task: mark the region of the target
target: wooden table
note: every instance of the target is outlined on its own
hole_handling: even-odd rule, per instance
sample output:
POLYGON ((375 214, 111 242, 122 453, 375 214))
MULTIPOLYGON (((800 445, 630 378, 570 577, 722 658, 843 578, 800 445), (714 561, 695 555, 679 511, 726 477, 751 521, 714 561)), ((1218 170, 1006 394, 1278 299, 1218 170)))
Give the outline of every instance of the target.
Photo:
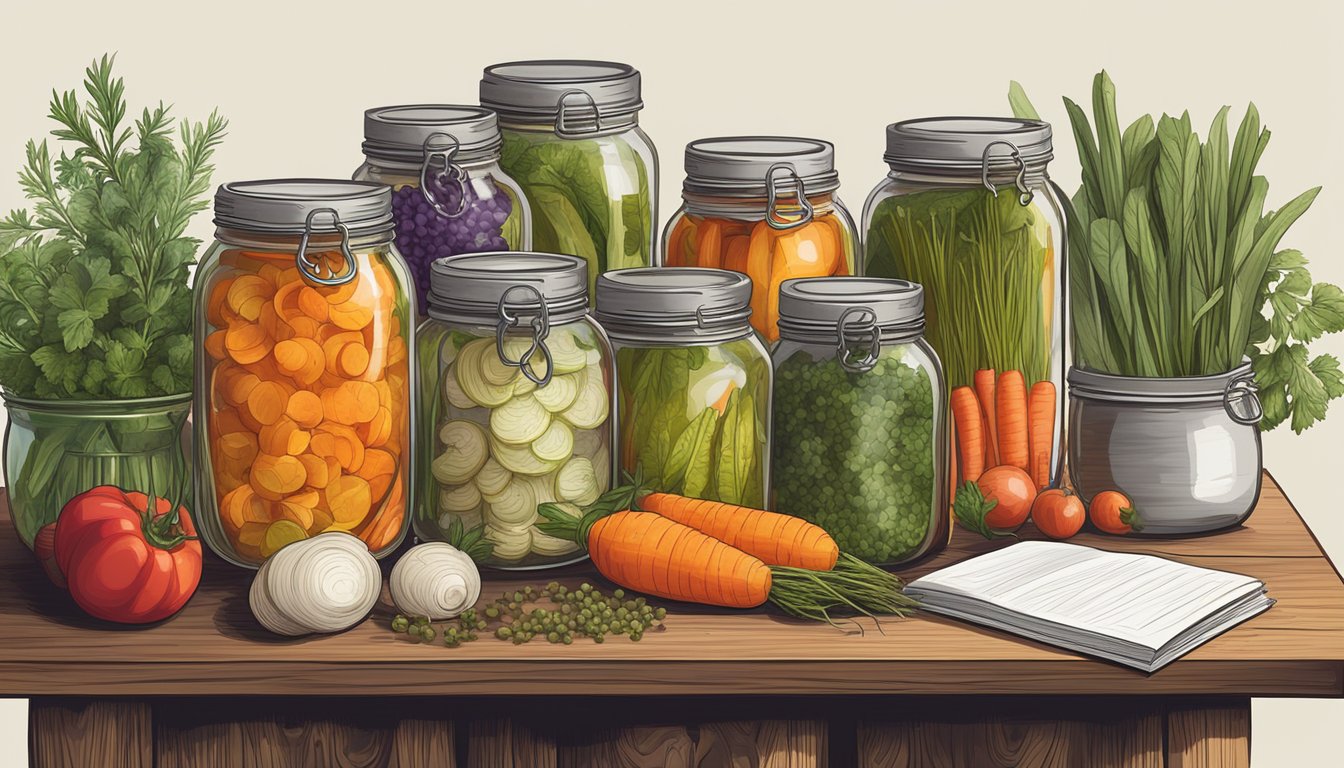
MULTIPOLYGON (((250 574, 211 558, 198 593, 181 614, 156 627, 129 630, 85 618, 45 577, 5 524, 0 546, 0 695, 30 697, 30 752, 33 765, 232 765, 645 766, 1163 765, 1244 765, 1249 761, 1250 697, 1344 697, 1344 583, 1276 484, 1267 475, 1259 507, 1246 527, 1216 536, 1175 540, 1139 540, 1083 534, 1074 541, 1105 548, 1154 554, 1261 577, 1279 604, 1153 675, 934 617, 886 621, 882 630, 847 635, 828 626, 799 623, 765 611, 738 613, 674 606, 663 632, 651 632, 640 642, 511 645, 488 638, 457 649, 412 643, 386 628, 393 611, 386 597, 367 622, 336 637, 280 640, 256 626, 245 604, 250 574)), ((910 578, 997 546, 961 532, 943 555, 902 573, 910 578)), ((490 579, 485 594, 493 597, 510 584, 550 580, 550 573, 526 580, 490 579)), ((582 568, 566 572, 564 581, 592 577, 582 568)))

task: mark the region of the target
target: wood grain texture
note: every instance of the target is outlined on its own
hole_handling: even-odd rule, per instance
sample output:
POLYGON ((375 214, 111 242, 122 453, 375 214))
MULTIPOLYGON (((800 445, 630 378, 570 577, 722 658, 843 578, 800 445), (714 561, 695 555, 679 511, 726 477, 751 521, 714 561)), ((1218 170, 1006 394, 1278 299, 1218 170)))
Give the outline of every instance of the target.
POLYGON ((29 764, 35 768, 84 768, 88 766, 99 766, 103 768, 149 768, 152 764, 154 753, 150 708, 148 704, 135 702, 44 699, 33 699, 29 705, 29 764))
POLYGON ((1085 765, 1097 768, 1160 768, 1164 765, 1162 717, 1157 713, 1142 713, 1106 721, 1067 719, 1077 717, 1084 708, 1059 713, 1060 719, 1023 720, 1006 717, 976 722, 918 722, 860 723, 857 748, 861 768, 963 767, 1009 768, 1013 766, 1038 766, 1042 768, 1068 768, 1085 765))
POLYGON ((616 729, 602 729, 566 740, 559 746, 558 768, 695 768, 695 746, 686 727, 678 725, 664 726, 638 726, 616 729))
POLYGON ((392 739, 390 731, 381 728, 364 726, 355 722, 308 718, 298 709, 292 717, 284 720, 247 719, 246 713, 237 713, 242 719, 232 722, 209 723, 181 729, 156 725, 155 731, 156 766, 160 768, 221 768, 243 765, 273 768, 296 765, 318 765, 336 768, 380 768, 389 764, 392 739))
POLYGON ((387 768, 419 768, 432 765, 436 768, 454 768, 457 764, 455 750, 455 729, 452 722, 406 718, 398 722, 392 733, 390 753, 387 764, 387 768))
POLYGON ((828 764, 828 730, 825 722, 805 720, 763 720, 710 723, 699 727, 694 766, 712 768, 716 766, 732 766, 736 768, 825 768, 828 764))
POLYGON ((467 768, 557 768, 557 749, 554 736, 523 722, 509 719, 473 720, 469 727, 467 768))
MULTIPOLYGON (((257 626, 245 604, 250 573, 209 557, 201 588, 182 613, 158 625, 144 628, 117 627, 83 616, 65 594, 50 585, 8 527, 0 520, 0 577, 9 588, 0 592, 0 695, 247 695, 354 696, 501 695, 536 696, 588 695, 865 694, 1206 694, 1258 696, 1344 696, 1344 584, 1276 485, 1267 477, 1260 505, 1246 527, 1216 536, 1177 540, 1147 540, 1086 534, 1077 541, 1116 550, 1162 553, 1195 564, 1250 574, 1265 580, 1278 605, 1151 676, 1004 634, 934 617, 885 621, 882 632, 842 633, 828 626, 789 619, 769 610, 734 612, 672 604, 666 630, 646 633, 642 641, 558 646, 535 642, 525 647, 485 640, 454 649, 410 642, 386 629, 394 610, 386 594, 368 621, 336 636, 280 639, 257 626), (98 653, 89 654, 90 636, 97 639, 98 653)), ((910 578, 1005 543, 977 541, 959 532, 945 553, 900 573, 910 578)), ((490 577, 482 594, 490 597, 540 576, 490 577)), ((571 584, 600 579, 584 564, 545 576, 571 584)))
POLYGON ((1250 701, 1217 707, 1173 707, 1167 715, 1167 768, 1244 768, 1250 765, 1250 738, 1251 732, 1250 701))

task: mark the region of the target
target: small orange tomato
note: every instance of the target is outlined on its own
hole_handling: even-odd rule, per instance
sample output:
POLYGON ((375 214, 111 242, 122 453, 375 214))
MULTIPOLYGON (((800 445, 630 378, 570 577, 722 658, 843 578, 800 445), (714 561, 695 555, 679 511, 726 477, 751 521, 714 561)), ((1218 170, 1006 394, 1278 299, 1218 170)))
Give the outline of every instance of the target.
POLYGON ((1142 530, 1142 522, 1131 501, 1122 492, 1110 490, 1101 492, 1095 495, 1091 503, 1089 511, 1091 522, 1101 531, 1116 535, 1125 535, 1133 531, 1142 530))
POLYGON ((1083 503, 1073 492, 1063 489, 1049 489, 1039 494, 1032 505, 1031 514, 1032 519, 1038 529, 1047 536, 1054 539, 1067 539, 1078 533, 1081 529, 1087 517, 1083 503))
POLYGON ((998 502, 985 516, 985 522, 992 529, 1003 531, 1014 531, 1026 521, 1036 494, 1036 486, 1028 474, 1017 466, 1001 465, 992 468, 982 474, 977 483, 986 501, 998 502))

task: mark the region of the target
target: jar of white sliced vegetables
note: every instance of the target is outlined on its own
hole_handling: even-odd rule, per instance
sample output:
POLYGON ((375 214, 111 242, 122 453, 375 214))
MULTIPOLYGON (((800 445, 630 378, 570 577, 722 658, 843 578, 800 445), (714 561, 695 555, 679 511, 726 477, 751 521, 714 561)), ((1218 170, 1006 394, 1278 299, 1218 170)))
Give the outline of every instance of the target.
POLYGON ((576 545, 539 532, 538 504, 552 502, 575 515, 609 489, 615 477, 611 454, 615 418, 613 404, 614 366, 610 341, 588 313, 587 264, 578 258, 554 254, 502 252, 447 257, 432 263, 426 320, 417 338, 420 379, 418 505, 413 529, 421 539, 455 543, 475 531, 492 546, 486 565, 504 569, 542 568, 574 562, 585 557, 576 545))

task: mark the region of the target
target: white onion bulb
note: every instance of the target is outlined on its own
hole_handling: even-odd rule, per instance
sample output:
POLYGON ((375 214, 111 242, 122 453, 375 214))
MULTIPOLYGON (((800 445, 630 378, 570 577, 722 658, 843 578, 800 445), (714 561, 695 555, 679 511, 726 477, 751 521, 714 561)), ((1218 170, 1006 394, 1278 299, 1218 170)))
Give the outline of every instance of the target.
POLYGON ((431 542, 412 547, 395 565, 390 576, 390 590, 393 601, 400 612, 410 617, 426 617, 435 622, 454 618, 475 604, 480 597, 481 579, 475 563, 464 553, 447 543, 431 542))
POLYGON ((381 591, 381 574, 376 560, 362 541, 346 533, 330 532, 287 545, 270 557, 258 571, 249 594, 250 605, 255 618, 269 630, 281 635, 296 636, 313 633, 333 633, 347 629, 363 620, 373 608, 381 591))

